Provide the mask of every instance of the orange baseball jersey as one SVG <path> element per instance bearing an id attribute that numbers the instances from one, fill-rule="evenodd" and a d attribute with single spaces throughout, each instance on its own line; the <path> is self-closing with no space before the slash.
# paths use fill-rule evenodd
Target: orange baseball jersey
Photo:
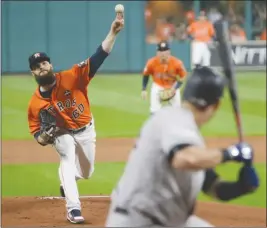
<path id="1" fill-rule="evenodd" d="M 78 129 L 84 126 L 90 122 L 92 118 L 90 109 L 90 105 L 87 94 L 87 87 L 91 79 L 88 75 L 90 70 L 90 62 L 88 58 L 87 60 L 73 66 L 71 69 L 57 73 L 56 74 L 56 83 L 51 95 L 51 98 L 43 98 L 40 94 L 38 86 L 29 103 L 28 110 L 28 118 L 30 133 L 33 135 L 40 130 L 40 126 L 39 113 L 41 109 L 46 109 L 52 114 L 56 117 L 57 126 L 67 129 Z"/>
<path id="2" fill-rule="evenodd" d="M 153 81 L 160 86 L 164 87 L 165 88 L 171 88 L 177 80 L 177 75 L 180 80 L 183 80 L 187 73 L 184 66 L 183 62 L 173 56 L 171 56 L 166 64 L 161 63 L 160 59 L 156 56 L 148 60 L 143 72 L 143 75 L 147 76 L 151 75 L 153 77 Z"/>
<path id="3" fill-rule="evenodd" d="M 192 36 L 194 40 L 203 42 L 207 42 L 211 40 L 215 33 L 213 25 L 208 21 L 196 21 L 194 22 L 188 26 L 187 30 L 188 34 Z"/>

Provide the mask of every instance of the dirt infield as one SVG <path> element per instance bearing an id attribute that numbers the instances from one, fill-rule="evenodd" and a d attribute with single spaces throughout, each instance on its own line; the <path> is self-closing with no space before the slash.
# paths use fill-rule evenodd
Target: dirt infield
<path id="1" fill-rule="evenodd" d="M 2 198 L 2 227 L 10 226 L 15 227 L 22 226 L 26 227 L 33 226 L 51 227 L 64 226 L 71 226 L 65 219 L 66 214 L 65 210 L 64 201 L 60 199 L 43 199 L 31 197 L 15 197 L 11 198 Z M 266 213 L 265 209 L 257 208 L 236 206 L 227 204 L 217 203 L 210 203 L 198 202 L 196 214 L 217 226 L 237 226 L 241 227 L 248 226 L 252 227 L 259 226 L 265 227 L 266 223 Z M 4 141 L 2 144 L 2 164 L 9 164 L 34 163 L 45 163 L 58 162 L 59 158 L 52 148 L 42 147 L 32 141 Z M 99 139 L 97 142 L 97 154 L 96 158 L 97 162 L 110 161 L 123 161 L 127 160 L 129 150 L 133 145 L 134 139 Z M 87 198 L 82 200 L 83 214 L 86 220 L 85 226 L 103 226 L 109 205 L 109 198 Z M 255 161 L 265 163 L 266 159 L 266 137 L 250 137 L 245 139 L 254 146 L 256 152 Z M 227 138 L 213 139 L 209 138 L 206 143 L 212 147 L 224 147 L 236 141 L 232 138 Z"/>

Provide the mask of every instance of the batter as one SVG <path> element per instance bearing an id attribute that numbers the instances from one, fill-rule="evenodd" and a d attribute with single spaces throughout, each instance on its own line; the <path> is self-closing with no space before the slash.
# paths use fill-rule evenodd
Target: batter
<path id="1" fill-rule="evenodd" d="M 207 149 L 199 131 L 200 127 L 212 118 L 218 107 L 223 93 L 224 82 L 221 77 L 207 67 L 201 67 L 195 69 L 186 84 L 183 99 L 182 107 L 165 107 L 149 118 L 141 130 L 140 135 L 129 157 L 124 173 L 112 193 L 109 212 L 106 223 L 107 227 L 189 227 L 211 227 L 211 224 L 194 215 L 194 208 L 197 197 L 201 190 L 208 194 L 221 200 L 230 200 L 254 191 L 258 186 L 258 178 L 252 165 L 253 149 L 246 143 L 239 143 L 224 149 Z M 213 168 L 220 164 L 229 161 L 240 162 L 244 164 L 240 170 L 239 179 L 235 182 L 224 182 L 220 180 Z"/>

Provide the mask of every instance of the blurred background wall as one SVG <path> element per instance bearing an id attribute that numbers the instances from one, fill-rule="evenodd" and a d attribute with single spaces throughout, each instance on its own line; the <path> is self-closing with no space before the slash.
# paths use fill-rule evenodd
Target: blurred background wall
<path id="1" fill-rule="evenodd" d="M 112 21 L 115 17 L 114 7 L 117 2 L 65 1 L 34 1 L 30 2 L 2 2 L 2 72 L 21 72 L 28 71 L 28 56 L 34 52 L 41 51 L 47 52 L 50 56 L 54 64 L 55 69 L 59 70 L 71 67 L 73 63 L 78 63 L 91 55 L 104 39 L 108 32 Z M 101 69 L 105 71 L 130 71 L 140 69 L 146 57 L 143 55 L 145 44 L 144 33 L 144 14 L 142 10 L 144 2 L 121 2 L 125 5 L 126 15 L 126 23 L 125 30 L 119 35 L 111 59 L 109 57 Z"/>
<path id="2" fill-rule="evenodd" d="M 238 26 L 243 32 L 248 40 L 259 38 L 265 30 L 266 38 L 266 8 L 260 6 L 263 1 L 215 1 L 211 4 L 206 1 L 110 1 L 15 1 L 1 1 L 2 22 L 2 37 L 1 48 L 2 52 L 1 65 L 2 73 L 11 73 L 28 72 L 28 56 L 34 52 L 41 51 L 47 52 L 50 56 L 56 71 L 68 68 L 90 56 L 101 43 L 109 31 L 111 23 L 115 16 L 114 7 L 118 2 L 125 5 L 125 29 L 118 37 L 113 51 L 101 68 L 100 72 L 141 72 L 147 59 L 155 54 L 158 30 L 167 31 L 168 39 L 171 43 L 173 54 L 184 61 L 186 68 L 190 70 L 190 43 L 185 34 L 186 27 L 190 21 L 196 17 L 201 10 L 205 10 L 211 19 L 222 14 L 226 16 L 231 25 Z M 255 7 L 255 2 L 259 2 Z"/>

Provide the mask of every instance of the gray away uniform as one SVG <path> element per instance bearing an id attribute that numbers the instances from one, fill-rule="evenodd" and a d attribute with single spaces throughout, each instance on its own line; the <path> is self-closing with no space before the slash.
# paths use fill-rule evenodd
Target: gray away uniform
<path id="1" fill-rule="evenodd" d="M 124 173 L 117 186 L 112 192 L 110 208 L 106 223 L 106 227 L 123 227 L 136 226 L 140 227 L 157 226 L 167 226 L 184 227 L 201 226 L 206 227 L 211 225 L 197 217 L 192 215 L 192 212 L 197 196 L 201 189 L 204 179 L 204 171 L 190 172 L 192 171 L 183 171 L 172 168 L 168 158 L 171 151 L 175 146 L 183 144 L 190 144 L 200 146 L 204 146 L 203 138 L 200 134 L 192 113 L 188 110 L 176 107 L 165 107 L 154 115 L 144 124 L 135 147 L 129 157 Z"/>

